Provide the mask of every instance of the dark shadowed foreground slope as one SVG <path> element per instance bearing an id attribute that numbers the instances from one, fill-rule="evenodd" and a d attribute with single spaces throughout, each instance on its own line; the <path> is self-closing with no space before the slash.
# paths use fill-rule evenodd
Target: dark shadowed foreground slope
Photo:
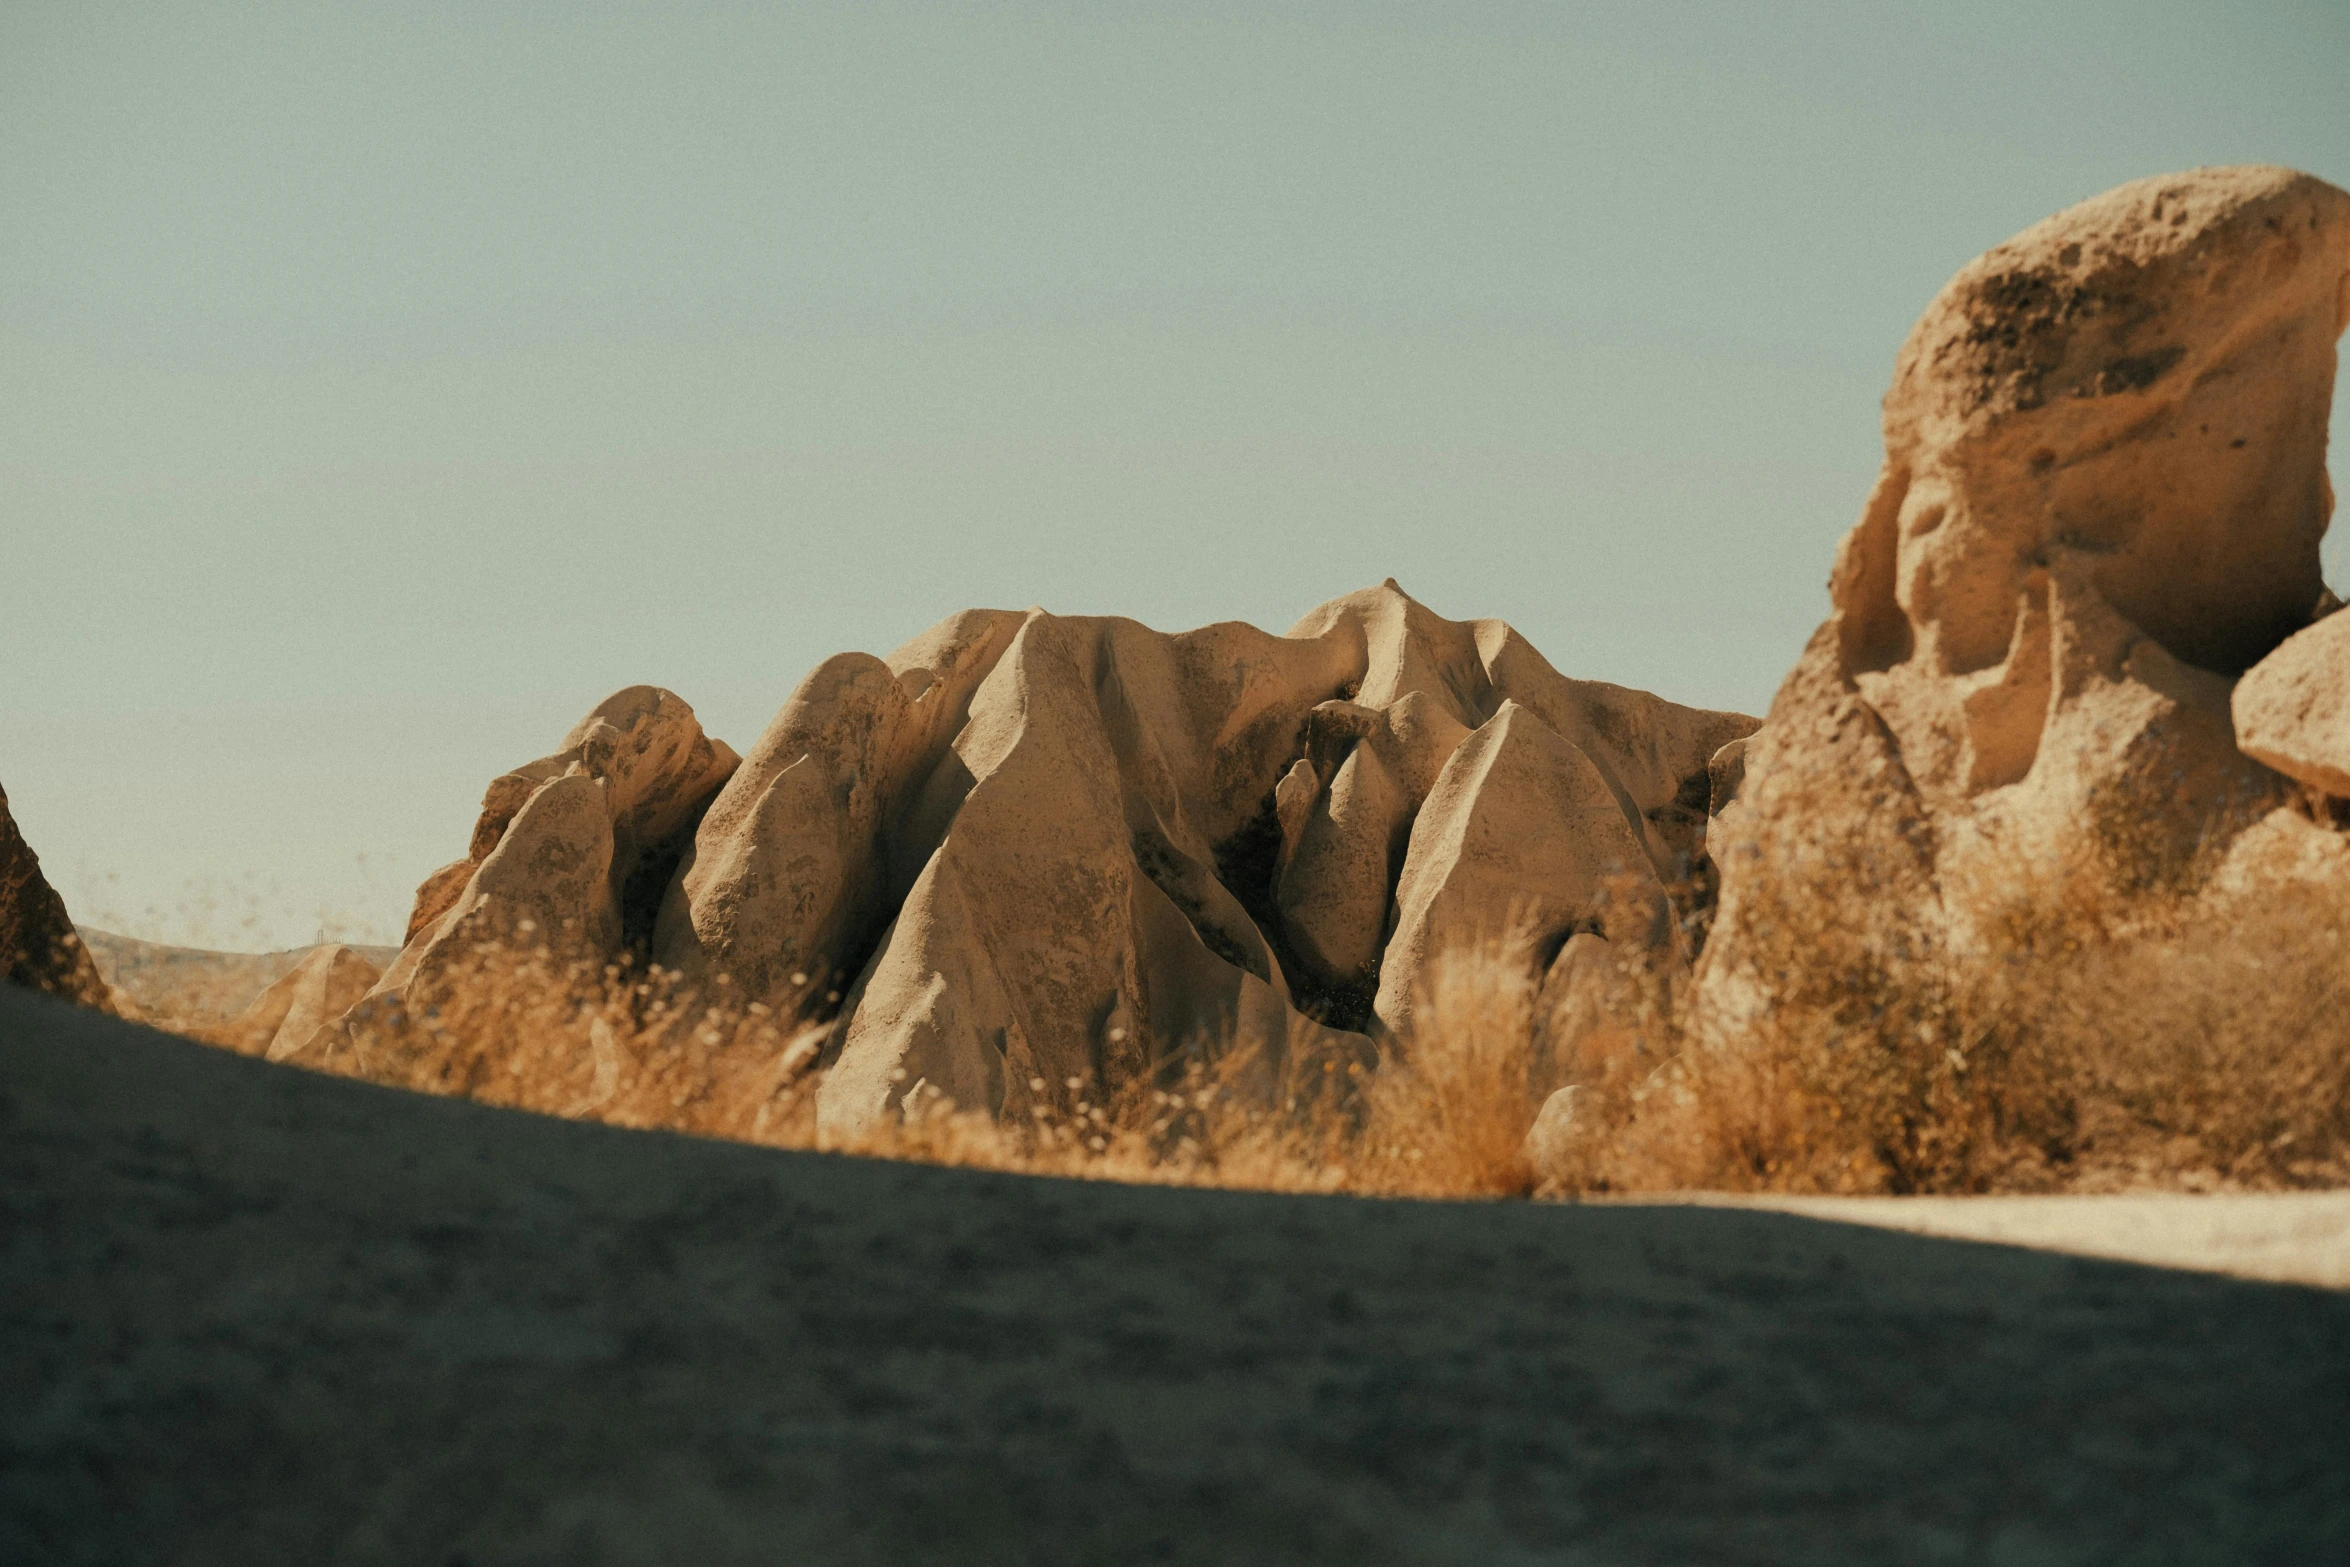
<path id="1" fill-rule="evenodd" d="M 1909 1236 L 1756 1211 L 1386 1203 L 1081 1184 L 773 1152 L 541 1119 L 270 1067 L 0 988 L 0 1559 L 12 1562 L 1463 1562 L 2315 1562 L 2350 1550 L 2350 1296 Z"/>

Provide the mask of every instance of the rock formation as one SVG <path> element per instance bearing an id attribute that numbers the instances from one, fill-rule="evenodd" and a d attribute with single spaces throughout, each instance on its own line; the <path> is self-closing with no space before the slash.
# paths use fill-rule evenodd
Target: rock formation
<path id="1" fill-rule="evenodd" d="M 314 947 L 290 970 L 274 982 L 222 1031 L 233 1049 L 282 1061 L 308 1042 L 316 1032 L 355 1005 L 377 982 L 382 972 L 358 949 L 338 943 Z"/>
<path id="2" fill-rule="evenodd" d="M 2231 703 L 2237 744 L 2248 756 L 2328 797 L 2350 798 L 2350 677 L 2350 618 L 2334 612 L 2291 637 L 2238 681 Z"/>
<path id="3" fill-rule="evenodd" d="M 108 988 L 67 914 L 63 901 L 42 875 L 37 856 L 23 838 L 8 809 L 4 792 L 0 792 L 0 980 L 56 995 L 78 1003 L 109 1009 Z"/>
<path id="4" fill-rule="evenodd" d="M 1757 1004 L 1758 909 L 1810 878 L 1834 874 L 1925 943 L 1977 944 L 1971 888 L 2003 880 L 1985 868 L 2094 862 L 2112 879 L 2140 884 L 2184 877 L 2284 797 L 2274 766 L 2332 787 L 2341 667 L 2321 668 L 2350 628 L 2310 621 L 2333 603 L 2319 577 L 2318 548 L 2334 499 L 2323 467 L 2337 338 L 2350 318 L 2350 196 L 2305 175 L 2257 167 L 2203 170 L 2132 183 L 2051 218 L 1969 264 L 1935 298 L 1902 348 L 1884 410 L 1885 466 L 1831 574 L 1832 612 L 1783 686 L 1714 827 L 1722 901 L 1700 984 L 1714 1006 Z"/>
<path id="5" fill-rule="evenodd" d="M 663 895 L 711 798 L 739 764 L 731 749 L 705 735 L 689 706 L 668 691 L 639 685 L 614 694 L 576 725 L 556 752 L 492 780 L 464 859 L 432 874 L 420 888 L 404 947 L 352 1014 L 335 1018 L 305 1042 L 272 1045 L 272 1059 L 321 1053 L 362 1014 L 376 1017 L 411 1000 L 429 1003 L 451 967 L 485 944 L 500 943 L 598 963 L 632 945 L 646 945 Z"/>
<path id="6" fill-rule="evenodd" d="M 1670 898 L 1704 862 L 1712 757 L 1755 722 L 1559 674 L 1504 623 L 1444 621 L 1389 583 L 1324 604 L 1283 636 L 1235 623 L 1165 635 L 1128 620 L 980 610 L 952 616 L 885 659 L 844 653 L 809 674 L 743 761 L 683 739 L 691 713 L 666 693 L 623 693 L 591 720 L 630 734 L 674 713 L 668 740 L 629 743 L 670 808 L 655 824 L 629 824 L 629 794 L 580 743 L 493 783 L 468 857 L 425 884 L 407 948 L 375 988 L 378 1000 L 410 993 L 442 954 L 526 919 L 594 954 L 634 947 L 690 985 L 828 1025 L 820 1119 L 829 1133 L 855 1133 L 925 1083 L 965 1107 L 1010 1117 L 1139 1078 L 1194 1043 L 1367 1051 L 1370 1032 L 1407 1031 L 1427 962 L 1448 944 L 1519 931 L 1546 957 L 1577 931 L 1666 945 L 1678 939 Z"/>

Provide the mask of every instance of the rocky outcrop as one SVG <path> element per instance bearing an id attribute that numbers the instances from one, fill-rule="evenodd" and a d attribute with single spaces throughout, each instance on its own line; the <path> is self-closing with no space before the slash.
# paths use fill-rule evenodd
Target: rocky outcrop
<path id="1" fill-rule="evenodd" d="M 925 1082 L 965 1105 L 1009 1116 L 1139 1074 L 1198 1040 L 1237 1041 L 1267 1051 L 1368 1046 L 1357 1031 L 1404 1024 L 1432 933 L 1489 924 L 1497 934 L 1517 903 L 1555 941 L 1602 912 L 1593 887 L 1549 887 L 1554 862 L 1624 870 L 1660 886 L 1703 852 L 1705 759 L 1753 723 L 1559 675 L 1505 625 L 1443 621 L 1390 584 L 1323 605 L 1282 637 L 1232 623 L 1169 636 L 1123 620 L 975 611 L 947 621 L 887 659 L 835 658 L 806 680 L 708 813 L 655 931 L 655 960 L 706 979 L 728 975 L 748 998 L 835 1017 L 820 1115 L 832 1132 L 853 1133 Z M 1422 850 L 1422 804 L 1442 801 Z M 1509 798 L 1520 787 L 1550 791 L 1530 805 Z"/>
<path id="2" fill-rule="evenodd" d="M 107 983 L 117 1015 L 155 1022 L 159 1026 L 214 1035 L 227 1027 L 318 948 L 303 947 L 256 954 L 169 945 L 145 941 L 84 925 L 78 931 Z M 379 970 L 397 955 L 398 948 L 355 947 L 351 950 Z"/>
<path id="3" fill-rule="evenodd" d="M 379 979 L 382 971 L 359 949 L 336 942 L 311 948 L 292 969 L 269 985 L 253 1002 L 221 1031 L 229 1044 L 240 1052 L 282 1061 L 306 1044 L 319 1029 L 339 1017 L 366 995 Z"/>
<path id="4" fill-rule="evenodd" d="M 403 941 L 404 947 L 432 929 L 464 899 L 475 875 L 506 839 L 510 828 L 545 784 L 564 775 L 584 775 L 602 783 L 614 866 L 610 910 L 580 908 L 576 916 L 590 922 L 607 912 L 642 938 L 702 810 L 740 761 L 729 748 L 705 735 L 688 704 L 660 687 L 625 688 L 600 704 L 566 735 L 557 752 L 501 775 L 489 785 L 464 858 L 435 872 L 420 886 Z"/>
<path id="5" fill-rule="evenodd" d="M 1410 1026 L 1419 978 L 1436 955 L 1502 934 L 1505 922 L 1524 921 L 1541 936 L 1562 938 L 1603 925 L 1619 901 L 1610 882 L 1627 881 L 1634 901 L 1661 913 L 1666 903 L 1661 878 L 1635 823 L 1620 807 L 1591 757 L 1514 701 L 1504 701 L 1499 711 L 1455 749 L 1421 806 L 1396 892 L 1397 921 L 1377 995 L 1377 1013 L 1392 1029 Z M 1658 945 L 1670 940 L 1669 927 L 1618 934 Z"/>
<path id="6" fill-rule="evenodd" d="M 2236 680 L 2309 623 L 2324 600 L 2317 551 L 2333 502 L 2323 463 L 2337 339 L 2350 315 L 2350 196 L 2303 174 L 2258 167 L 2199 171 L 2130 184 L 2051 218 L 1963 268 L 1927 309 L 1901 352 L 1884 411 L 1885 467 L 1831 574 L 1832 609 L 1743 755 L 1736 809 L 1715 822 L 1722 900 L 1702 984 L 1717 1008 L 1755 1003 L 1764 908 L 1783 912 L 1802 883 L 1835 876 L 1844 905 L 1904 922 L 1913 940 L 1968 948 L 1978 941 L 1970 888 L 2015 880 L 1978 869 L 2065 860 L 2138 885 L 2178 878 L 2280 802 L 2282 783 L 2264 762 L 2296 757 L 2292 744 L 2236 746 L 2236 735 L 2322 728 L 2323 715 L 2286 694 L 2295 677 L 2255 673 L 2229 715 Z"/>
<path id="7" fill-rule="evenodd" d="M 103 1009 L 109 1009 L 108 988 L 68 916 L 63 901 L 42 875 L 37 856 L 24 840 L 8 809 L 5 794 L 0 792 L 0 980 Z"/>
<path id="8" fill-rule="evenodd" d="M 524 924 L 590 958 L 634 946 L 689 987 L 826 1025 L 820 1124 L 850 1136 L 926 1085 L 966 1108 L 1014 1117 L 1138 1079 L 1192 1046 L 1367 1052 L 1371 1033 L 1406 1032 L 1429 961 L 1448 944 L 1517 932 L 1546 957 L 1579 930 L 1668 945 L 1678 937 L 1668 893 L 1703 863 L 1712 756 L 1755 722 L 1557 673 L 1506 624 L 1444 621 L 1389 583 L 1323 605 L 1282 636 L 1234 623 L 1168 635 L 1122 619 L 978 610 L 951 617 L 884 659 L 844 653 L 810 673 L 742 761 L 680 739 L 691 716 L 673 696 L 623 693 L 590 725 L 679 724 L 667 741 L 605 747 L 657 758 L 623 780 L 577 732 L 561 753 L 493 783 L 468 857 L 426 884 L 408 945 L 363 1006 L 428 989 L 435 965 Z M 671 802 L 657 821 L 631 817 L 637 795 Z M 1639 919 L 1615 917 L 1629 886 Z"/>
<path id="9" fill-rule="evenodd" d="M 324 1056 L 356 1025 L 383 1018 L 410 1003 L 429 1004 L 455 968 L 493 943 L 597 966 L 625 951 L 648 949 L 661 900 L 709 803 L 740 762 L 733 750 L 704 734 L 690 707 L 671 692 L 640 685 L 614 694 L 576 725 L 556 752 L 500 776 L 490 784 L 465 859 L 434 873 L 421 887 L 404 946 L 358 1004 L 297 1044 L 284 1037 L 270 1047 L 272 1058 Z"/>

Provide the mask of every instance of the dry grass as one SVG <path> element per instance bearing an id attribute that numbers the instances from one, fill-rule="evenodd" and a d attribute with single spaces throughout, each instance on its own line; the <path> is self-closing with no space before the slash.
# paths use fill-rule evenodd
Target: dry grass
<path id="1" fill-rule="evenodd" d="M 1550 1178 L 1564 1190 L 1697 1189 L 1858 1193 L 2257 1188 L 2350 1185 L 2350 895 L 2324 885 L 2291 882 L 2250 898 L 2134 883 L 2091 854 L 2050 867 L 1991 857 L 1955 896 L 1974 900 L 1978 941 L 1956 952 L 1899 918 L 1853 919 L 1853 902 L 1806 890 L 1854 885 L 1866 868 L 1824 866 L 1814 878 L 1777 877 L 1744 929 L 1765 1002 L 1737 1028 L 1698 1034 L 1684 1010 L 1615 1002 L 1616 1032 L 1586 1035 L 1568 1073 L 1584 1083 L 1582 1133 Z M 1646 959 L 1627 955 L 1618 993 L 1637 993 Z"/>
<path id="2" fill-rule="evenodd" d="M 1142 1083 L 1069 1082 L 1026 1124 L 1000 1124 L 923 1090 L 890 1122 L 841 1151 L 997 1169 L 1136 1181 L 1445 1197 L 1685 1189 L 1900 1193 L 2350 1185 L 2350 897 L 2306 884 L 2235 902 L 2161 889 L 2120 894 L 2099 867 L 1994 864 L 1989 885 L 1975 889 L 1980 942 L 1961 956 L 1896 918 L 1851 918 L 1866 868 L 1822 864 L 1811 877 L 1780 876 L 1740 917 L 1760 1007 L 1736 1030 L 1694 1028 L 1687 968 L 1676 957 L 1614 947 L 1570 983 L 1545 985 L 1533 943 L 1510 935 L 1451 954 L 1435 966 L 1414 1033 L 1369 1062 L 1297 1052 L 1277 1063 L 1201 1046 Z M 827 1029 L 727 997 L 690 995 L 671 973 L 563 962 L 545 947 L 485 946 L 430 987 L 431 1006 L 373 1002 L 299 1059 L 314 1068 L 547 1113 L 787 1147 L 819 1146 L 814 1108 Z M 1550 1095 L 1573 1086 L 1573 1124 L 1527 1138 Z"/>
<path id="3" fill-rule="evenodd" d="M 1073 1079 L 1025 1124 L 1001 1124 L 922 1088 L 885 1124 L 834 1151 L 1043 1174 L 1261 1189 L 1459 1195 L 1526 1193 L 1533 1183 L 1522 1146 L 1540 1097 L 1530 1072 L 1536 985 L 1527 965 L 1472 951 L 1441 964 L 1431 1000 L 1449 1022 L 1406 1062 L 1396 1055 L 1368 1071 L 1362 1061 L 1300 1050 L 1278 1063 L 1204 1043 L 1148 1081 L 1105 1086 Z M 667 971 L 569 961 L 523 941 L 483 944 L 407 1002 L 372 1001 L 296 1057 L 296 1064 L 404 1088 L 630 1127 L 653 1127 L 780 1147 L 820 1147 L 814 1108 L 828 1026 L 689 992 Z"/>

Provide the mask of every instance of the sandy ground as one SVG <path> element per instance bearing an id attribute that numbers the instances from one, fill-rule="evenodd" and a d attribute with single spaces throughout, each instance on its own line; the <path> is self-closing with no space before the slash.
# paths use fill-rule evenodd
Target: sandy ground
<path id="1" fill-rule="evenodd" d="M 2161 1193 L 2070 1196 L 1955 1197 L 1767 1197 L 1744 1199 L 1692 1194 L 1690 1202 L 1771 1210 L 1842 1222 L 1875 1225 L 1921 1235 L 1971 1240 L 2220 1273 L 2242 1278 L 2350 1289 L 2350 1190 L 2306 1193 L 2185 1195 Z"/>
<path id="2" fill-rule="evenodd" d="M 1399 1203 L 1130 1188 L 787 1154 L 547 1120 L 275 1068 L 6 991 L 0 1021 L 0 1562 L 309 1563 L 1159 1562 L 2320 1563 L 2350 1558 L 2350 1294 L 1852 1224 L 1833 1208 Z M 2291 1219 L 2257 1220 L 2245 1257 L 2289 1250 Z M 2019 1206 L 1990 1221 L 2037 1246 L 2061 1238 Z M 1961 1208 L 1914 1205 L 1917 1229 Z"/>

